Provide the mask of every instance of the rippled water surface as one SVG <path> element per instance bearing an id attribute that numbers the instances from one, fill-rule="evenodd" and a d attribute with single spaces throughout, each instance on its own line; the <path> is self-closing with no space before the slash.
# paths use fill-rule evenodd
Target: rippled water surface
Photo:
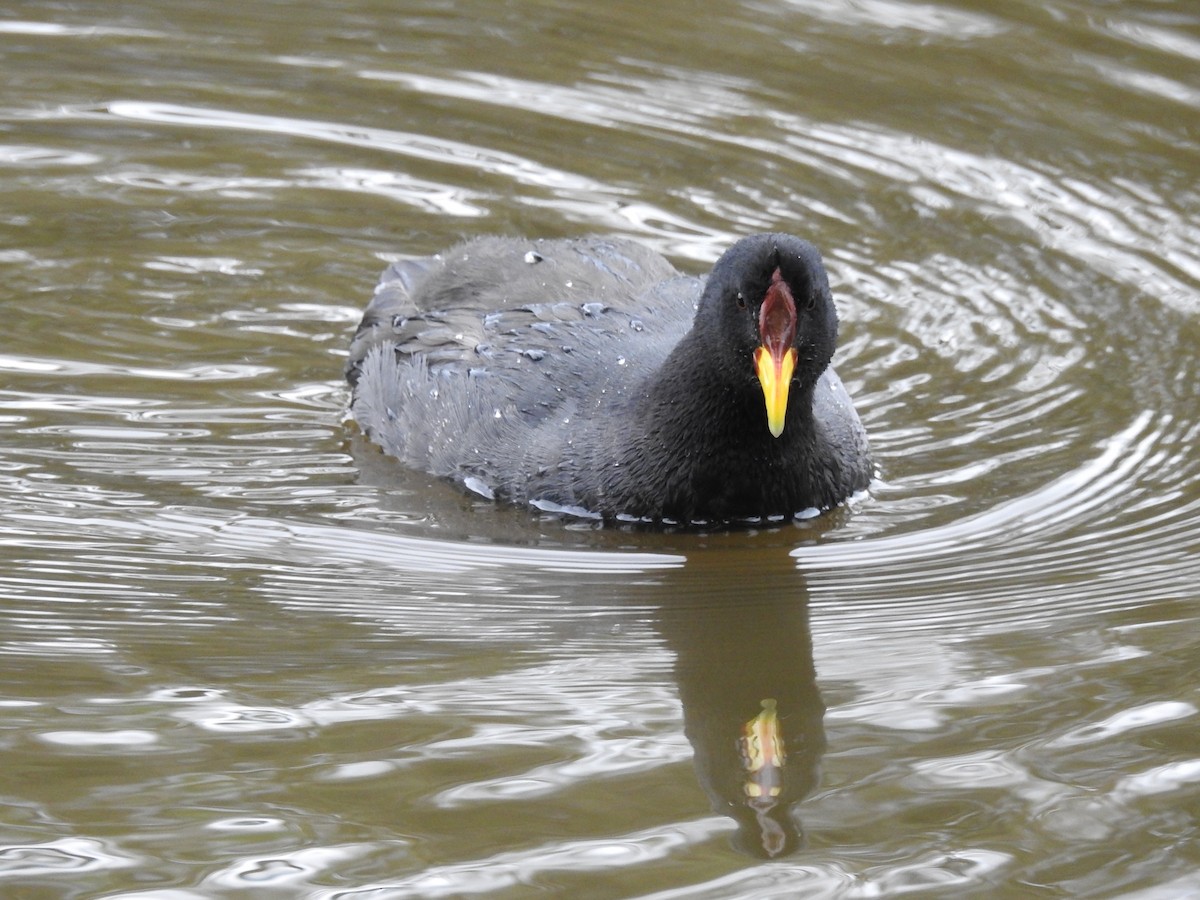
<path id="1" fill-rule="evenodd" d="M 573 2 L 52 3 L 16 1 L 0 12 L 0 611 L 0 895 L 18 897 L 558 897 L 612 898 L 1121 897 L 1153 900 L 1200 895 L 1200 133 L 1200 13 L 1191 1 L 1006 3 L 797 0 L 588 4 Z M 822 518 L 774 529 L 713 535 L 608 529 L 490 505 L 391 464 L 346 423 L 341 366 L 358 314 L 385 262 L 486 233 L 631 235 L 699 273 L 737 236 L 759 230 L 793 230 L 824 248 L 843 324 L 837 364 L 871 434 L 880 471 L 868 497 Z"/>

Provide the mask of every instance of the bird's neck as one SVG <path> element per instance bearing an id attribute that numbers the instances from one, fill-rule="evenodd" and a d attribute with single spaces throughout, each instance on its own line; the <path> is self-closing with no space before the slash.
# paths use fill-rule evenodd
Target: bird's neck
<path id="1" fill-rule="evenodd" d="M 776 439 L 769 433 L 762 391 L 747 360 L 744 378 L 729 368 L 714 367 L 701 348 L 686 339 L 678 345 L 631 406 L 627 422 L 602 441 L 608 447 L 607 462 L 602 461 L 600 484 L 618 491 L 617 482 L 641 485 L 643 496 L 623 497 L 618 505 L 636 514 L 680 520 L 711 518 L 719 510 L 721 496 L 760 497 L 738 514 L 755 515 L 759 504 L 771 504 L 770 490 L 792 478 L 797 451 L 802 457 L 812 450 L 812 390 L 793 391 L 784 435 Z M 717 507 L 704 506 L 711 500 Z"/>
<path id="2" fill-rule="evenodd" d="M 789 402 L 784 436 L 775 439 L 769 432 L 763 391 L 754 374 L 753 357 L 747 354 L 742 372 L 736 365 L 722 367 L 713 363 L 715 356 L 692 331 L 673 351 L 656 374 L 649 379 L 635 413 L 636 432 L 649 441 L 669 444 L 684 454 L 703 453 L 709 447 L 738 448 L 741 453 L 754 456 L 758 447 L 769 456 L 802 435 L 811 433 L 813 387 L 793 384 Z"/>

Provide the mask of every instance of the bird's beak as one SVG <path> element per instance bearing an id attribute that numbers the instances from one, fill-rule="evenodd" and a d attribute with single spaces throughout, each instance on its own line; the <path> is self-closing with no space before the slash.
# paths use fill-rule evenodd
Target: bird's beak
<path id="1" fill-rule="evenodd" d="M 759 312 L 759 332 L 762 343 L 754 352 L 755 370 L 763 390 L 766 406 L 768 430 L 777 439 L 783 432 L 786 415 L 790 383 L 797 359 L 797 351 L 793 345 L 797 324 L 796 305 L 789 286 L 783 279 L 780 270 L 776 267 Z"/>
<path id="2" fill-rule="evenodd" d="M 756 372 L 764 393 L 768 427 L 773 437 L 778 437 L 783 433 L 791 377 L 795 367 L 796 349 L 789 346 L 782 355 L 778 355 L 766 346 L 757 347 L 754 355 Z"/>

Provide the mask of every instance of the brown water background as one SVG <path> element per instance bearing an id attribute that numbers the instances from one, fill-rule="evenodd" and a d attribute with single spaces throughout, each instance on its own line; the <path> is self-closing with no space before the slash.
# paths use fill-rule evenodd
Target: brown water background
<path id="1" fill-rule="evenodd" d="M 56 3 L 12 1 L 0 17 L 0 897 L 639 898 L 1095 897 L 1161 900 L 1200 895 L 1200 11 L 1194 2 L 812 0 L 384 3 L 378 0 Z M 843 324 L 837 364 L 871 434 L 881 474 L 869 497 L 816 522 L 712 536 L 611 530 L 493 506 L 391 465 L 345 425 L 341 365 L 350 333 L 384 263 L 482 233 L 631 235 L 699 273 L 738 235 L 793 230 L 824 248 Z M 760 821 L 747 816 L 744 730 L 770 699 L 780 714 L 789 852 L 764 860 Z"/>

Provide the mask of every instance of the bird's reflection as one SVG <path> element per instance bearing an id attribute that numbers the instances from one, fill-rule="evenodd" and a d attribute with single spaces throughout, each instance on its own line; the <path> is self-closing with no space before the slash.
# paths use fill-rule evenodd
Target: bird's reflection
<path id="1" fill-rule="evenodd" d="M 792 808 L 816 786 L 824 743 L 823 706 L 816 684 L 804 578 L 786 553 L 776 548 L 772 554 L 693 553 L 677 577 L 658 587 L 678 587 L 680 592 L 662 598 L 657 625 L 676 658 L 674 669 L 683 710 L 685 733 L 693 748 L 697 774 L 715 809 L 734 818 L 738 825 L 738 845 L 755 856 L 776 857 L 799 848 L 803 833 Z"/>

